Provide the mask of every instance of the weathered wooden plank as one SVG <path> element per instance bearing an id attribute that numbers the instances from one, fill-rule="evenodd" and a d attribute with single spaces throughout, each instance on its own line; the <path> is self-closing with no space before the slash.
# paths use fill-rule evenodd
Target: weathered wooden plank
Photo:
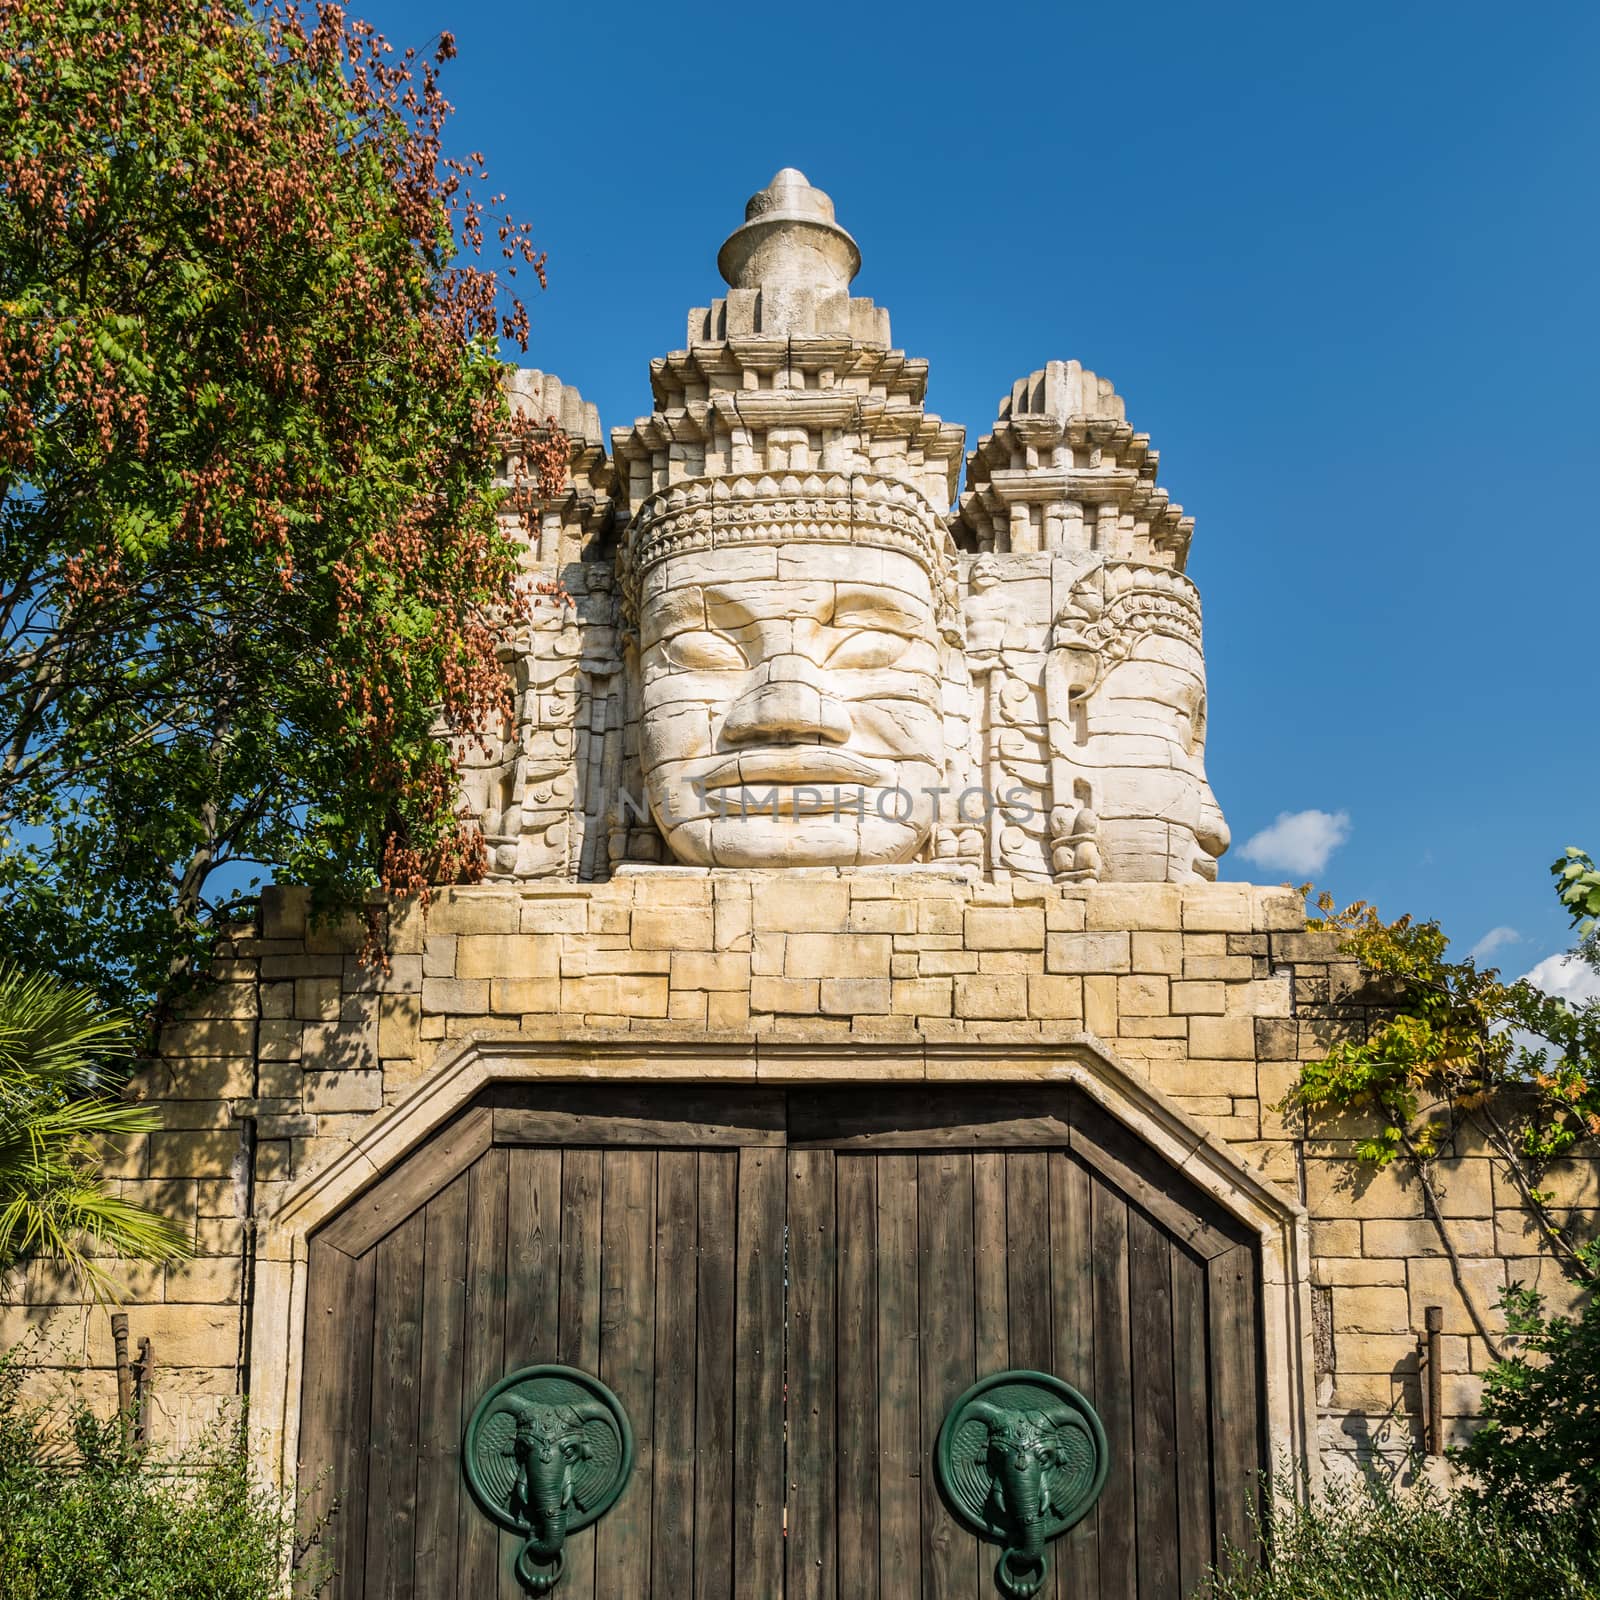
<path id="1" fill-rule="evenodd" d="M 416 1583 L 418 1596 L 449 1594 L 457 1583 L 461 1484 L 459 1451 L 463 1420 L 463 1379 L 469 1184 L 468 1173 L 463 1173 L 426 1204 L 422 1339 L 417 1446 Z"/>
<path id="2" fill-rule="evenodd" d="M 1134 1134 L 1082 1094 L 1074 1094 L 1071 1110 L 1071 1148 L 1090 1166 L 1153 1216 L 1167 1231 L 1205 1257 L 1219 1254 L 1251 1239 L 1248 1229 L 1207 1199 Z"/>
<path id="3" fill-rule="evenodd" d="M 1207 1268 L 1212 1389 L 1213 1493 L 1218 1550 L 1226 1544 L 1251 1555 L 1257 1547 L 1252 1517 L 1257 1508 L 1260 1470 L 1258 1348 L 1259 1338 L 1255 1306 L 1255 1252 L 1243 1246 L 1228 1254 L 1211 1259 Z"/>
<path id="4" fill-rule="evenodd" d="M 1186 1600 L 1179 1586 L 1178 1527 L 1170 1240 L 1139 1208 L 1129 1207 L 1128 1219 L 1132 1386 L 1134 1395 L 1134 1462 L 1139 1600 Z"/>
<path id="5" fill-rule="evenodd" d="M 325 1593 L 343 1600 L 362 1600 L 368 1493 L 367 1449 L 372 1387 L 374 1278 L 375 1258 L 370 1254 L 357 1262 L 325 1245 L 313 1244 L 308 1265 L 298 1512 L 302 1540 L 321 1522 L 317 1542 L 307 1550 L 303 1569 L 312 1580 L 325 1559 L 332 1565 L 336 1577 Z"/>
<path id="6" fill-rule="evenodd" d="M 838 1600 L 879 1600 L 879 1427 L 878 1318 L 875 1238 L 877 1205 L 875 1157 L 865 1154 L 838 1156 L 835 1168 L 838 1257 L 837 1355 L 837 1448 Z"/>
<path id="7" fill-rule="evenodd" d="M 716 1091 L 607 1085 L 599 1095 L 593 1085 L 516 1086 L 514 1104 L 496 1106 L 493 1113 L 496 1144 L 527 1144 L 677 1147 L 781 1146 L 784 1142 L 785 1106 L 782 1091 Z"/>
<path id="8" fill-rule="evenodd" d="M 694 1558 L 694 1600 L 732 1600 L 734 1594 L 732 1501 L 739 1490 L 734 1474 L 735 1314 L 734 1270 L 738 1160 L 737 1152 L 719 1151 L 698 1156 L 698 1204 Z"/>
<path id="9" fill-rule="evenodd" d="M 1174 1380 L 1177 1508 L 1179 1543 L 1179 1591 L 1186 1596 L 1193 1595 L 1215 1557 L 1211 1499 L 1212 1469 L 1208 1418 L 1210 1381 L 1204 1263 L 1177 1244 L 1171 1248 L 1172 1324 Z"/>
<path id="10" fill-rule="evenodd" d="M 561 1152 L 553 1149 L 516 1148 L 503 1151 L 507 1172 L 506 1280 L 503 1337 L 505 1372 L 560 1360 L 558 1324 L 560 1288 L 561 1197 Z M 525 1593 L 511 1568 L 522 1543 L 521 1538 L 503 1530 L 499 1536 L 498 1600 L 525 1600 Z"/>
<path id="11" fill-rule="evenodd" d="M 634 1474 L 616 1505 L 595 1527 L 595 1595 L 649 1597 L 652 1542 L 652 1500 L 655 1476 L 654 1413 L 656 1190 L 657 1154 L 647 1150 L 602 1151 L 601 1278 L 601 1342 L 599 1376 L 618 1396 L 633 1422 L 636 1452 Z"/>
<path id="12" fill-rule="evenodd" d="M 353 1257 L 360 1256 L 443 1189 L 488 1149 L 492 1140 L 492 1114 L 485 1106 L 469 1109 L 352 1204 L 318 1234 L 319 1239 Z"/>
<path id="13" fill-rule="evenodd" d="M 469 1416 L 480 1397 L 506 1373 L 505 1326 L 507 1231 L 507 1169 L 505 1152 L 490 1149 L 469 1170 L 468 1220 L 463 1371 L 463 1406 Z M 500 1529 L 478 1508 L 469 1491 L 460 1494 L 459 1568 L 461 1585 L 467 1594 L 492 1595 L 497 1591 L 500 1548 Z"/>
<path id="14" fill-rule="evenodd" d="M 945 1089 L 919 1085 L 914 1093 L 886 1093 L 881 1087 L 790 1091 L 788 1141 L 792 1148 L 823 1147 L 844 1150 L 914 1150 L 1025 1147 L 1069 1143 L 1068 1097 L 1062 1088 L 1007 1090 L 960 1088 Z"/>
<path id="15" fill-rule="evenodd" d="M 923 1595 L 929 1600 L 970 1600 L 977 1594 L 978 1542 L 947 1514 L 939 1497 L 932 1462 L 939 1427 L 951 1402 L 975 1380 L 972 1157 L 966 1153 L 946 1152 L 918 1157 L 919 1207 L 919 1291 L 922 1339 L 921 1439 L 922 1449 Z"/>
<path id="16" fill-rule="evenodd" d="M 561 1154 L 560 1202 L 560 1277 L 557 1317 L 558 1361 L 587 1372 L 599 1373 L 601 1350 L 601 1274 L 602 1156 L 598 1150 L 570 1150 Z M 567 1539 L 567 1565 L 562 1587 L 584 1600 L 595 1597 L 595 1545 L 598 1525 L 592 1525 Z"/>
<path id="17" fill-rule="evenodd" d="M 739 1153 L 736 1267 L 734 1502 L 733 1530 L 736 1595 L 777 1595 L 783 1593 L 784 1421 L 783 1395 L 785 1158 L 781 1151 L 748 1148 Z"/>
<path id="18" fill-rule="evenodd" d="M 1005 1159 L 1007 1234 L 1007 1284 L 1009 1367 L 1051 1371 L 1053 1359 L 1051 1304 L 1050 1208 L 1047 1154 L 1043 1152 L 1007 1153 Z"/>
<path id="19" fill-rule="evenodd" d="M 667 1150 L 657 1156 L 656 1261 L 654 1473 L 650 1594 L 687 1597 L 693 1591 L 694 1565 L 697 1285 L 697 1157 L 693 1152 Z"/>
<path id="20" fill-rule="evenodd" d="M 1106 1430 L 1109 1460 L 1108 1478 L 1096 1510 L 1099 1569 L 1098 1595 L 1107 1600 L 1137 1600 L 1133 1417 L 1133 1396 L 1131 1386 L 1127 1204 L 1111 1186 L 1096 1179 L 1091 1191 L 1095 1404 Z"/>
<path id="21" fill-rule="evenodd" d="M 906 1153 L 876 1156 L 876 1238 L 879 1424 L 879 1592 L 883 1600 L 922 1594 L 921 1571 L 922 1466 L 920 1361 L 918 1157 Z"/>
<path id="22" fill-rule="evenodd" d="M 978 1375 L 1004 1367 L 1053 1372 L 1051 1215 L 1049 1181 L 1050 1152 L 1020 1151 L 1002 1155 L 1005 1226 L 1003 1254 L 1007 1327 L 1005 1360 L 986 1363 L 980 1348 Z M 1059 1546 L 1052 1549 L 1050 1564 L 1037 1600 L 1057 1600 Z"/>
<path id="23" fill-rule="evenodd" d="M 837 1591 L 835 1378 L 836 1368 L 836 1251 L 833 1151 L 802 1151 L 790 1153 L 788 1176 L 789 1281 L 786 1362 L 788 1385 L 788 1426 L 786 1600 L 834 1600 Z"/>
<path id="24" fill-rule="evenodd" d="M 418 1211 L 375 1248 L 374 1345 L 366 1551 L 366 1600 L 411 1600 L 414 1595 L 416 1472 L 422 1345 L 422 1287 L 425 1246 L 425 1216 Z"/>
<path id="25" fill-rule="evenodd" d="M 1011 1367 L 1008 1324 L 1006 1154 L 997 1151 L 975 1153 L 972 1158 L 973 1182 L 975 1367 L 980 1374 Z"/>
<path id="26" fill-rule="evenodd" d="M 1095 1401 L 1093 1290 L 1093 1249 L 1090 1175 L 1076 1157 L 1063 1151 L 1047 1155 L 1049 1195 L 1053 1372 Z M 1099 1582 L 1097 1511 L 1091 1510 L 1053 1549 L 1052 1566 L 1062 1600 L 1096 1594 Z"/>

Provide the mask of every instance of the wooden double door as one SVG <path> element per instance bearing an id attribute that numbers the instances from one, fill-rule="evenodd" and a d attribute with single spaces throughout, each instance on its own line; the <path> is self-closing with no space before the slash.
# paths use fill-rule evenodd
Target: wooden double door
<path id="1" fill-rule="evenodd" d="M 311 1242 L 299 1462 L 307 1576 L 331 1563 L 341 1600 L 513 1600 L 516 1539 L 487 1521 L 468 1494 L 459 1463 L 463 1427 L 479 1397 L 507 1371 L 554 1361 L 595 1373 L 625 1404 L 636 1436 L 636 1467 L 621 1500 L 593 1527 L 570 1536 L 560 1600 L 901 1600 L 992 1597 L 996 1550 L 967 1534 L 941 1503 L 930 1460 L 946 1407 L 980 1375 L 1017 1366 L 1051 1371 L 1085 1393 L 1105 1423 L 1111 1470 L 1097 1509 L 1055 1546 L 1046 1599 L 1177 1600 L 1193 1591 L 1225 1540 L 1244 1547 L 1263 1454 L 1257 1248 L 1249 1234 L 1075 1089 L 852 1089 L 750 1092 L 651 1090 L 597 1084 L 502 1088 L 458 1118 Z"/>

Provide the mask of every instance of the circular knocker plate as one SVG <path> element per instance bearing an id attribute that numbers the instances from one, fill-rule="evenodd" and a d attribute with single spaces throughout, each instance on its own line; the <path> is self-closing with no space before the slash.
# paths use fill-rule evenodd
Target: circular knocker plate
<path id="1" fill-rule="evenodd" d="M 463 1446 L 463 1466 L 469 1488 L 480 1509 L 502 1527 L 526 1537 L 515 1571 L 529 1593 L 545 1594 L 557 1584 L 564 1568 L 565 1536 L 594 1522 L 612 1506 L 626 1485 L 633 1464 L 634 1444 L 629 1418 L 617 1396 L 599 1380 L 579 1370 L 557 1365 L 541 1365 L 518 1370 L 501 1379 L 477 1404 L 467 1425 Z"/>
<path id="2" fill-rule="evenodd" d="M 1060 1379 L 1045 1373 L 1013 1370 L 987 1376 L 962 1394 L 948 1410 L 938 1438 L 935 1467 L 939 1488 L 953 1515 L 980 1538 L 1004 1547 L 994 1576 L 1003 1594 L 1024 1600 L 1042 1586 L 1048 1567 L 1047 1544 L 1069 1530 L 1091 1508 L 1104 1485 L 1109 1459 L 1101 1420 L 1084 1397 Z"/>

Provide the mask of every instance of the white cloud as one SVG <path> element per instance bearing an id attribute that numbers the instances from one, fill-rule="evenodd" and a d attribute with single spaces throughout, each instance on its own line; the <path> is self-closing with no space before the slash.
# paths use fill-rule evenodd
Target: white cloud
<path id="1" fill-rule="evenodd" d="M 1504 925 L 1500 925 L 1492 928 L 1480 938 L 1468 953 L 1469 958 L 1480 963 L 1484 961 L 1501 947 L 1522 942 L 1522 937 L 1517 929 Z"/>
<path id="2" fill-rule="evenodd" d="M 1548 993 L 1578 1004 L 1600 997 L 1600 973 L 1581 960 L 1569 954 L 1563 953 L 1547 957 L 1522 976 L 1526 980 Z"/>
<path id="3" fill-rule="evenodd" d="M 1313 877 L 1324 869 L 1333 851 L 1347 840 L 1352 829 L 1348 811 L 1331 813 L 1315 809 L 1300 812 L 1279 814 L 1274 823 L 1254 835 L 1241 846 L 1240 854 L 1255 864 Z"/>

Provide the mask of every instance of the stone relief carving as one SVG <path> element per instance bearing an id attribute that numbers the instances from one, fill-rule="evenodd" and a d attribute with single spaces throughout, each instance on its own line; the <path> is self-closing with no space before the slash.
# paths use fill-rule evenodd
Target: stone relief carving
<path id="1" fill-rule="evenodd" d="M 1198 594 L 1183 572 L 1193 525 L 1155 484 L 1158 455 L 1128 423 L 1112 384 L 1072 362 L 1053 362 L 1014 385 L 991 432 L 963 460 L 964 430 L 926 412 L 927 364 L 891 347 L 887 311 L 848 292 L 861 255 L 824 194 L 788 168 L 754 198 L 718 257 L 729 293 L 689 315 L 687 347 L 652 362 L 653 412 L 602 440 L 598 418 L 573 389 L 537 372 L 509 377 L 514 404 L 556 420 L 573 442 L 568 486 L 543 512 L 526 564 L 572 597 L 540 613 L 507 662 L 517 685 L 516 721 L 486 751 L 464 751 L 464 798 L 486 833 L 493 877 L 602 879 L 628 861 L 745 868 L 945 862 L 1004 878 L 1180 882 L 1214 877 L 1229 834 L 1204 772 L 1205 683 Z"/>

